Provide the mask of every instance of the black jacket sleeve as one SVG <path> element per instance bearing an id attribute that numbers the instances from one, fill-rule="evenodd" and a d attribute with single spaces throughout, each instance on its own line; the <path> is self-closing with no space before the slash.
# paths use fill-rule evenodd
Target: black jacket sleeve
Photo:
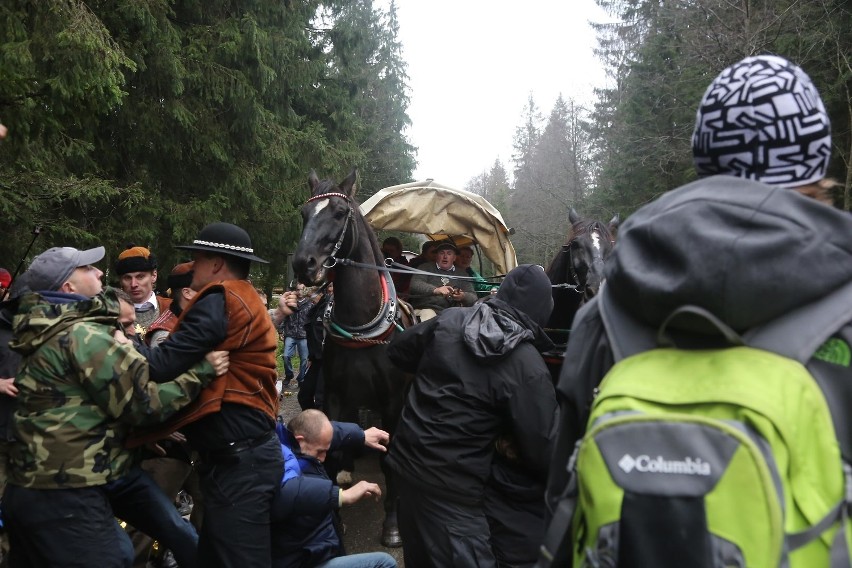
<path id="1" fill-rule="evenodd" d="M 364 431 L 358 424 L 346 422 L 331 421 L 333 429 L 333 435 L 329 450 L 333 451 L 346 449 L 353 450 L 364 449 L 365 436 Z"/>
<path id="2" fill-rule="evenodd" d="M 556 391 L 560 402 L 560 422 L 548 479 L 546 498 L 548 511 L 552 513 L 568 481 L 567 464 L 578 440 L 584 435 L 596 389 L 605 375 L 615 363 L 596 302 L 577 313 L 567 346 Z"/>
<path id="3" fill-rule="evenodd" d="M 216 292 L 211 292 L 193 304 L 183 317 L 179 330 L 173 333 L 155 349 L 141 350 L 150 364 L 150 379 L 159 382 L 171 379 L 184 372 L 225 340 L 227 332 L 227 315 L 225 309 L 224 294 Z"/>
<path id="4" fill-rule="evenodd" d="M 274 498 L 271 514 L 273 522 L 289 522 L 295 517 L 306 515 L 319 516 L 331 513 L 338 508 L 340 488 L 334 486 L 331 480 L 317 477 L 301 475 L 287 481 L 278 489 Z"/>
<path id="5" fill-rule="evenodd" d="M 416 372 L 423 354 L 433 335 L 439 319 L 436 317 L 409 328 L 394 337 L 387 349 L 387 354 L 392 363 L 402 370 L 411 373 Z"/>

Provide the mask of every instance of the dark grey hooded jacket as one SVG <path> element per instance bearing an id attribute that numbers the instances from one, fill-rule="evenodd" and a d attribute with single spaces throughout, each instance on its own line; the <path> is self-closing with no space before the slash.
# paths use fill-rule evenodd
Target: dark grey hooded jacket
<path id="1" fill-rule="evenodd" d="M 740 334 L 762 326 L 793 310 L 820 300 L 852 282 L 852 215 L 791 191 L 729 176 L 715 176 L 691 183 L 668 193 L 634 213 L 623 226 L 611 257 L 607 261 L 604 295 L 637 322 L 654 331 L 675 308 L 689 304 L 706 309 Z M 584 433 L 595 388 L 617 359 L 643 348 L 654 348 L 654 342 L 626 349 L 606 336 L 600 311 L 600 297 L 583 307 L 575 319 L 557 388 L 562 410 L 559 439 L 548 483 L 548 498 L 557 495 L 566 482 L 565 466 L 575 443 Z M 840 384 L 851 385 L 850 354 L 852 330 L 840 320 L 835 326 L 833 354 L 819 353 L 807 365 L 827 393 L 828 402 L 849 408 L 852 392 Z M 694 321 L 675 319 L 670 330 L 693 340 L 703 337 Z"/>
<path id="2" fill-rule="evenodd" d="M 498 437 L 511 438 L 518 453 L 518 464 L 536 478 L 545 480 L 558 420 L 555 393 L 549 373 L 539 352 L 552 346 L 541 328 L 552 310 L 549 281 L 540 267 L 524 264 L 509 273 L 496 297 L 468 308 L 448 308 L 436 317 L 400 333 L 388 346 L 388 356 L 399 368 L 415 374 L 398 426 L 390 445 L 387 462 L 395 472 L 427 492 L 471 504 L 481 504 L 485 484 L 489 476 Z"/>

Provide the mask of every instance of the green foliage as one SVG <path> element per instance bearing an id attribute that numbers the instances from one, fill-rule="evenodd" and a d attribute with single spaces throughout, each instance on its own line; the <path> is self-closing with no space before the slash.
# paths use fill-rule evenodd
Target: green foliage
<path id="1" fill-rule="evenodd" d="M 165 268 L 185 258 L 171 246 L 191 239 L 203 225 L 218 219 L 238 224 L 250 231 L 257 254 L 270 260 L 270 265 L 253 267 L 252 277 L 260 287 L 269 288 L 286 274 L 286 255 L 293 250 L 301 229 L 298 210 L 307 195 L 307 175 L 311 168 L 335 176 L 355 165 L 378 187 L 411 179 L 414 151 L 402 133 L 408 124 L 405 64 L 401 59 L 393 4 L 388 15 L 373 9 L 370 1 L 296 2 L 167 0 L 59 1 L 34 2 L 14 0 L 0 7 L 0 117 L 11 131 L 0 152 L 0 206 L 9 224 L 27 229 L 38 222 L 47 229 L 33 253 L 52 245 L 106 245 L 109 266 L 127 242 L 150 247 Z M 17 258 L 32 238 L 23 231 L 0 244 L 0 258 Z"/>
<path id="2" fill-rule="evenodd" d="M 607 67 L 613 86 L 600 90 L 591 123 L 600 170 L 591 200 L 593 208 L 615 208 L 624 216 L 662 193 L 694 179 L 691 157 L 691 137 L 696 109 L 706 87 L 722 69 L 748 55 L 774 52 L 800 64 L 816 83 L 832 118 L 835 155 L 831 173 L 845 183 L 844 208 L 850 209 L 849 197 L 852 136 L 850 129 L 850 87 L 852 72 L 848 58 L 848 46 L 852 44 L 852 7 L 840 0 L 818 0 L 813 2 L 756 0 L 733 3 L 722 0 L 598 0 L 598 4 L 621 22 L 596 26 L 599 37 L 598 54 Z"/>

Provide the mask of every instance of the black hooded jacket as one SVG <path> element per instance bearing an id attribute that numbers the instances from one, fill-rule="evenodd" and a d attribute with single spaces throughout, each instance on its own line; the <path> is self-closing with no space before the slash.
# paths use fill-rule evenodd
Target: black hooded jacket
<path id="1" fill-rule="evenodd" d="M 605 290 L 601 293 L 645 327 L 654 331 L 675 308 L 688 304 L 700 306 L 740 333 L 768 323 L 796 308 L 818 301 L 852 281 L 852 216 L 793 191 L 729 176 L 713 176 L 672 191 L 634 213 L 623 226 L 611 257 L 607 260 Z M 560 434 L 547 486 L 550 507 L 567 482 L 566 464 L 577 440 L 584 434 L 596 387 L 619 357 L 605 331 L 599 307 L 600 296 L 582 308 L 576 315 L 557 388 L 561 409 Z M 850 408 L 852 397 L 849 354 L 852 343 L 852 325 L 837 328 L 834 339 L 845 345 L 846 357 L 817 355 L 807 364 L 825 392 L 830 406 Z M 695 338 L 696 329 L 686 320 L 674 323 L 672 331 Z M 840 422 L 834 421 L 839 437 L 852 437 L 852 433 L 844 433 Z M 852 449 L 846 448 L 843 455 L 852 458 Z"/>
<path id="2" fill-rule="evenodd" d="M 396 473 L 429 493 L 469 504 L 481 504 L 485 485 L 489 477 L 497 440 L 510 438 L 519 455 L 518 462 L 533 477 L 541 480 L 545 478 L 558 421 L 555 395 L 549 373 L 539 353 L 552 345 L 541 329 L 551 311 L 550 284 L 540 267 L 525 265 L 510 272 L 495 298 L 468 308 L 448 308 L 437 317 L 400 333 L 388 347 L 388 357 L 404 371 L 416 373 L 394 437 L 391 441 L 387 462 Z"/>

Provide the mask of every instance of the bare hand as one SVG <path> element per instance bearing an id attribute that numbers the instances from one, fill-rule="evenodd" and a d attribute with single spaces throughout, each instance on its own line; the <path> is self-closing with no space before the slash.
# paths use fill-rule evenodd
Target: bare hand
<path id="1" fill-rule="evenodd" d="M 177 431 L 171 433 L 165 438 L 157 442 L 149 442 L 145 444 L 146 448 L 150 451 L 161 457 L 167 454 L 166 450 L 160 445 L 160 441 L 169 441 L 179 443 L 186 443 L 186 437 L 181 432 Z"/>
<path id="2" fill-rule="evenodd" d="M 434 294 L 442 296 L 445 298 L 449 298 L 453 295 L 454 290 L 452 286 L 445 285 L 438 287 L 434 290 Z"/>
<path id="3" fill-rule="evenodd" d="M 121 329 L 113 331 L 113 336 L 116 342 L 120 344 L 127 344 L 132 343 Z"/>
<path id="4" fill-rule="evenodd" d="M 377 501 L 379 501 L 381 496 L 381 489 L 377 484 L 366 481 L 360 481 L 348 489 L 341 490 L 342 498 L 341 502 L 343 506 L 351 505 L 366 497 L 372 497 Z"/>
<path id="5" fill-rule="evenodd" d="M 386 446 L 389 442 L 389 433 L 375 427 L 372 427 L 364 431 L 365 437 L 365 446 L 378 450 L 382 452 L 387 452 Z"/>
<path id="6" fill-rule="evenodd" d="M 160 457 L 167 455 L 165 449 L 157 443 L 153 442 L 148 442 L 144 445 L 149 451 Z"/>
<path id="7" fill-rule="evenodd" d="M 222 376 L 228 371 L 229 365 L 229 353 L 226 351 L 210 351 L 204 358 L 212 365 L 217 376 Z"/>
<path id="8" fill-rule="evenodd" d="M 168 435 L 166 439 L 173 442 L 178 443 L 185 443 L 187 440 L 185 436 L 180 431 L 175 431 Z"/>
<path id="9" fill-rule="evenodd" d="M 0 394 L 2 394 L 14 398 L 16 398 L 18 394 L 18 390 L 14 383 L 14 377 L 9 378 L 0 378 Z"/>

